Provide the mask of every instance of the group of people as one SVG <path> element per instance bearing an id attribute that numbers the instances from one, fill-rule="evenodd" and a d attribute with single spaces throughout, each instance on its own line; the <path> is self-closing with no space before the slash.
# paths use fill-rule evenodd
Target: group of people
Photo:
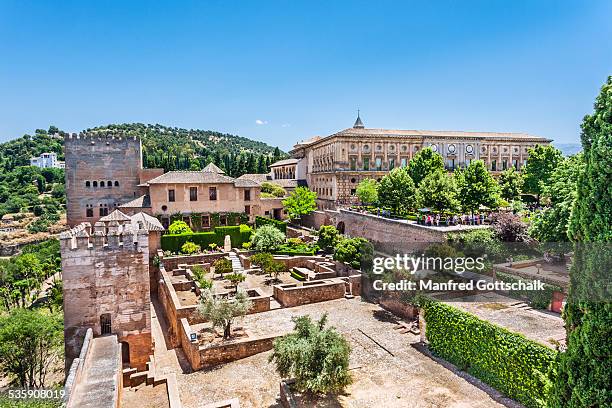
<path id="1" fill-rule="evenodd" d="M 440 214 L 426 214 L 417 218 L 417 223 L 428 226 L 440 226 L 463 225 L 479 225 L 490 224 L 492 217 L 492 213 L 490 212 L 485 215 L 484 213 L 467 215 L 469 214 L 447 216 L 443 219 Z"/>

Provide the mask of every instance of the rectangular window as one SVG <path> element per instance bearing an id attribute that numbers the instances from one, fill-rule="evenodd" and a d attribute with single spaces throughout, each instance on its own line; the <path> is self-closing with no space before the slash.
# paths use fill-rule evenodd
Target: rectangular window
<path id="1" fill-rule="evenodd" d="M 190 201 L 197 201 L 198 191 L 197 187 L 190 187 L 189 192 L 190 190 Z"/>
<path id="2" fill-rule="evenodd" d="M 100 207 L 99 212 L 100 217 L 108 215 L 108 208 L 104 207 Z"/>
<path id="3" fill-rule="evenodd" d="M 208 215 L 203 215 L 202 218 L 202 227 L 205 228 L 209 228 L 210 226 L 210 216 Z"/>
<path id="4" fill-rule="evenodd" d="M 356 193 L 356 188 L 355 190 L 354 188 L 350 190 L 350 193 L 353 197 Z"/>
<path id="5" fill-rule="evenodd" d="M 87 208 L 86 211 L 86 217 L 92 217 L 94 216 L 93 209 L 94 208 Z"/>
<path id="6" fill-rule="evenodd" d="M 376 157 L 375 160 L 375 168 L 377 171 L 381 171 L 382 169 L 382 158 L 380 157 Z"/>
<path id="7" fill-rule="evenodd" d="M 407 165 L 407 159 L 406 157 L 402 157 L 400 161 L 400 167 L 406 167 Z"/>
<path id="8" fill-rule="evenodd" d="M 168 189 L 168 201 L 171 202 L 175 202 L 175 191 L 174 189 L 170 189 L 169 191 Z"/>
<path id="9" fill-rule="evenodd" d="M 492 160 L 491 163 L 491 171 L 497 171 L 496 160 Z"/>
<path id="10" fill-rule="evenodd" d="M 518 169 L 518 165 L 519 167 L 518 160 L 514 159 L 516 160 L 513 160 L 513 166 L 517 171 Z"/>
<path id="11" fill-rule="evenodd" d="M 389 170 L 391 170 L 395 168 L 395 159 L 393 158 L 389 158 Z"/>
<path id="12" fill-rule="evenodd" d="M 245 215 L 246 213 L 247 215 L 250 214 L 250 207 L 251 206 L 247 205 L 244 208 Z"/>
<path id="13" fill-rule="evenodd" d="M 212 202 L 213 201 L 217 200 L 217 191 L 216 187 L 209 187 L 209 198 Z"/>
<path id="14" fill-rule="evenodd" d="M 363 158 L 363 170 L 368 171 L 370 167 L 369 165 L 370 159 L 368 158 Z"/>
<path id="15" fill-rule="evenodd" d="M 503 160 L 502 163 L 502 170 L 507 170 L 507 160 Z"/>
<path id="16" fill-rule="evenodd" d="M 350 169 L 351 171 L 355 171 L 357 166 L 357 158 L 355 157 L 351 157 L 350 160 Z"/>
<path id="17" fill-rule="evenodd" d="M 251 198 L 250 193 L 251 193 L 250 189 L 246 189 L 245 191 L 244 189 L 244 200 L 246 201 L 250 201 Z"/>

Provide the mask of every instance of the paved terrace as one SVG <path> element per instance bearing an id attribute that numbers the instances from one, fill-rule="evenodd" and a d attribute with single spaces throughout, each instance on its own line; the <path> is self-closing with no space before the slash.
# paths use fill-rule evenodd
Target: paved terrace
<path id="1" fill-rule="evenodd" d="M 395 318 L 378 306 L 356 298 L 350 300 L 342 299 L 249 315 L 239 320 L 236 324 L 245 326 L 256 333 L 281 333 L 292 329 L 291 317 L 308 314 L 317 319 L 325 312 L 329 312 L 329 324 L 336 327 L 350 342 L 352 349 L 350 360 L 354 381 L 345 394 L 316 405 L 309 401 L 302 406 L 315 407 L 456 407 L 503 407 L 488 394 L 414 349 L 410 344 L 420 341 L 417 335 L 401 334 L 395 328 Z M 155 357 L 159 373 L 176 372 L 181 401 L 186 408 L 200 408 L 210 403 L 236 397 L 240 400 L 241 407 L 257 407 L 276 408 L 280 406 L 277 400 L 280 378 L 269 361 L 270 351 L 206 370 L 190 373 L 181 349 L 168 350 L 163 335 L 165 323 L 162 310 L 154 297 L 153 330 L 156 344 Z"/>

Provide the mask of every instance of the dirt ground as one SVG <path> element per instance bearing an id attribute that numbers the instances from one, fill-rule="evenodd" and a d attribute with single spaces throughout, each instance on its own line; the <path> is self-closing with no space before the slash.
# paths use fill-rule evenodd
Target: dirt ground
<path id="1" fill-rule="evenodd" d="M 350 366 L 354 382 L 346 390 L 345 394 L 332 398 L 303 401 L 303 407 L 352 407 L 356 408 L 391 407 L 502 407 L 484 388 L 480 389 L 410 346 L 419 340 L 417 335 L 401 334 L 394 328 L 396 321 L 394 316 L 375 305 L 356 298 L 349 300 L 343 299 L 245 316 L 237 323 L 258 334 L 287 332 L 293 328 L 291 317 L 308 314 L 316 319 L 325 312 L 329 312 L 329 325 L 336 327 L 351 344 Z M 210 403 L 236 397 L 240 400 L 241 407 L 280 407 L 278 400 L 280 378 L 269 361 L 270 351 L 210 369 L 191 373 L 181 350 L 169 350 L 163 347 L 164 319 L 160 316 L 153 319 L 153 330 L 156 341 L 156 358 L 159 372 L 176 372 L 181 401 L 186 408 L 200 408 Z"/>

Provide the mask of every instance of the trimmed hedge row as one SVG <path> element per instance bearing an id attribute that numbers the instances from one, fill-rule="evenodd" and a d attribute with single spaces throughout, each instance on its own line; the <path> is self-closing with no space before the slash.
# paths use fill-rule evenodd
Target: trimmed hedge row
<path id="1" fill-rule="evenodd" d="M 505 394 L 529 407 L 539 408 L 545 405 L 546 397 L 544 390 L 545 380 L 539 373 L 546 377 L 554 363 L 556 352 L 525 337 L 480 319 L 473 315 L 443 303 L 430 302 L 424 305 L 426 326 L 426 333 L 430 348 L 435 354 L 454 364 Z"/>
<path id="2" fill-rule="evenodd" d="M 529 290 L 523 291 L 519 290 L 515 291 L 510 291 L 510 295 L 514 297 L 524 298 L 528 300 L 531 307 L 539 309 L 548 309 L 553 299 L 553 294 L 555 291 L 562 292 L 560 287 L 544 283 L 543 282 L 544 290 L 542 291 L 537 291 Z M 515 283 L 520 281 L 531 282 L 531 280 L 517 277 L 512 275 L 500 272 L 496 272 L 496 275 L 499 280 L 509 283 Z"/>
<path id="3" fill-rule="evenodd" d="M 192 242 L 198 245 L 204 250 L 209 248 L 209 244 L 216 244 L 221 247 L 224 245 L 224 240 L 226 235 L 230 236 L 232 247 L 241 247 L 243 242 L 249 242 L 252 230 L 248 225 L 242 225 L 238 226 L 231 226 L 215 227 L 213 232 L 197 232 L 189 234 L 167 234 L 162 236 L 161 241 L 161 246 L 164 251 L 179 252 L 182 246 L 185 242 Z"/>
<path id="4" fill-rule="evenodd" d="M 255 219 L 255 228 L 257 228 L 264 225 L 272 225 L 274 226 L 282 232 L 286 234 L 286 229 L 287 225 L 285 222 L 265 217 L 260 216 L 256 216 Z"/>

